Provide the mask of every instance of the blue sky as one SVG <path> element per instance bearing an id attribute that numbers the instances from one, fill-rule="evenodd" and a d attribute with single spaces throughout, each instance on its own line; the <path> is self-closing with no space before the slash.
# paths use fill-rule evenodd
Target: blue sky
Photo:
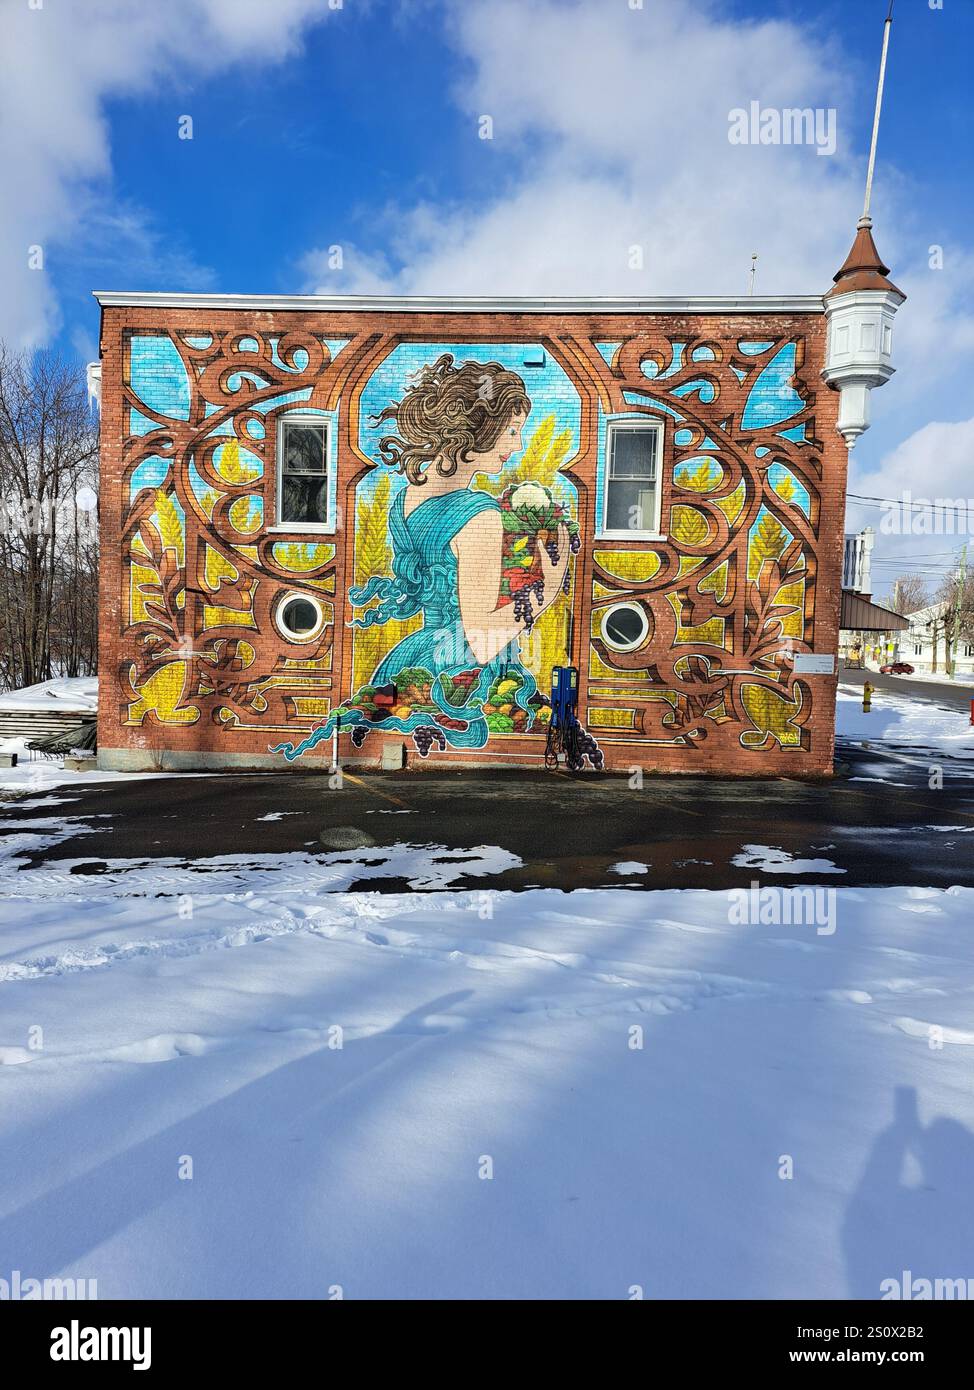
<path id="1" fill-rule="evenodd" d="M 155 7 L 124 0 L 45 0 L 40 11 L 5 0 L 0 38 L 19 58 L 0 98 L 2 124 L 19 138 L 3 143 L 4 186 L 23 190 L 0 236 L 0 333 L 10 342 L 49 343 L 87 359 L 95 355 L 98 317 L 90 289 L 476 293 L 740 293 L 753 249 L 759 252 L 757 288 L 773 294 L 823 291 L 851 243 L 861 198 L 885 0 L 643 0 L 508 0 L 311 0 L 172 0 Z M 893 496 L 920 480 L 940 497 L 967 493 L 974 433 L 966 364 L 974 344 L 971 160 L 966 68 L 974 48 L 974 2 L 897 0 L 874 200 L 877 244 L 910 297 L 897 322 L 897 377 L 873 397 L 874 424 L 853 455 L 853 490 Z M 734 148 L 727 141 L 727 112 L 751 101 L 836 109 L 836 155 L 822 158 L 812 149 Z M 25 246 L 44 247 L 44 271 L 26 271 Z M 625 252 L 635 243 L 646 251 L 642 270 L 631 270 Z M 928 246 L 944 247 L 944 270 L 929 269 Z M 193 118 L 193 140 L 177 139 L 179 117 Z M 342 246 L 343 270 L 329 268 L 327 250 Z M 493 118 L 493 139 L 477 138 L 483 114 Z M 849 510 L 859 525 L 879 514 Z M 889 539 L 890 557 L 910 547 Z"/>

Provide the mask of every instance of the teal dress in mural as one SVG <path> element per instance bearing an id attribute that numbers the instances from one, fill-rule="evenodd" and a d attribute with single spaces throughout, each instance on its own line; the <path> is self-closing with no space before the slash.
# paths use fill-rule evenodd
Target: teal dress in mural
<path id="1" fill-rule="evenodd" d="M 375 577 L 348 592 L 351 604 L 365 610 L 352 623 L 360 628 L 423 615 L 423 627 L 401 639 L 375 670 L 369 683 L 300 744 L 275 746 L 290 761 L 332 734 L 340 717 L 342 732 L 350 731 L 357 745 L 370 729 L 410 733 L 424 757 L 432 744 L 466 749 L 483 748 L 492 730 L 500 733 L 530 728 L 536 712 L 537 682 L 517 658 L 517 639 L 486 664 L 480 664 L 469 647 L 461 620 L 458 587 L 458 563 L 450 544 L 470 520 L 487 510 L 500 510 L 497 500 L 483 491 L 467 489 L 431 496 L 404 516 L 405 488 L 401 489 L 390 507 L 389 525 L 393 551 L 392 577 Z"/>

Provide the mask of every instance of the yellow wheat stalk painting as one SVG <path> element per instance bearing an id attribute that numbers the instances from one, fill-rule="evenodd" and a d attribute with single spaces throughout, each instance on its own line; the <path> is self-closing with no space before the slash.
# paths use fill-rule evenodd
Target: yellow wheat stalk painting
<path id="1" fill-rule="evenodd" d="M 499 496 L 510 486 L 528 481 L 535 481 L 550 488 L 557 483 L 559 473 L 567 457 L 572 444 L 572 433 L 570 429 L 564 429 L 555 436 L 556 418 L 554 414 L 548 414 L 538 425 L 517 464 L 507 468 L 498 477 L 482 477 L 477 484 L 492 495 Z"/>
<path id="2" fill-rule="evenodd" d="M 216 470 L 230 485 L 240 485 L 260 478 L 261 470 L 257 463 L 249 464 L 242 459 L 238 441 L 234 438 L 229 438 L 219 451 L 219 460 L 216 464 Z"/>
<path id="3" fill-rule="evenodd" d="M 748 554 L 748 580 L 757 580 L 765 561 L 779 559 L 789 542 L 789 535 L 774 517 L 766 511 L 761 517 L 750 539 Z"/>
<path id="4" fill-rule="evenodd" d="M 377 479 L 370 501 L 366 497 L 359 498 L 356 509 L 355 561 L 355 584 L 363 585 L 374 576 L 390 576 L 393 557 L 388 524 L 392 480 L 387 473 Z M 422 624 L 421 614 L 404 621 L 392 621 L 354 630 L 353 649 L 352 694 L 368 682 L 381 661 L 404 636 L 418 629 Z"/>
<path id="5" fill-rule="evenodd" d="M 160 489 L 156 493 L 156 505 L 153 519 L 163 547 L 175 550 L 179 564 L 183 564 L 184 548 L 184 537 L 182 520 L 171 495 Z"/>

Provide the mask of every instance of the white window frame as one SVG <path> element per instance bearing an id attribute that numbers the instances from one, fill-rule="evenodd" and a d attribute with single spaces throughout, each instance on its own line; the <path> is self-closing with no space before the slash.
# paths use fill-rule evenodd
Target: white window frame
<path id="1" fill-rule="evenodd" d="M 334 534 L 336 529 L 332 508 L 333 477 L 332 444 L 332 421 L 323 415 L 293 411 L 283 413 L 277 421 L 275 462 L 276 472 L 275 524 L 268 530 L 292 534 Z M 324 431 L 325 484 L 326 518 L 324 522 L 299 522 L 285 521 L 282 516 L 283 501 L 284 463 L 284 432 L 287 425 L 314 426 Z"/>
<path id="2" fill-rule="evenodd" d="M 633 600 L 623 599 L 606 607 L 603 611 L 599 623 L 599 632 L 602 639 L 611 651 L 619 653 L 626 653 L 636 650 L 643 644 L 649 631 L 649 619 L 642 605 Z M 605 628 L 612 613 L 622 608 L 631 609 L 637 613 L 641 621 L 642 627 L 640 634 L 635 640 L 622 644 L 617 643 L 609 637 Z"/>
<path id="3" fill-rule="evenodd" d="M 279 631 L 291 644 L 302 644 L 312 642 L 319 638 L 326 624 L 327 619 L 323 604 L 316 595 L 292 590 L 282 595 L 275 607 L 274 613 L 275 623 Z M 288 604 L 296 600 L 307 602 L 317 612 L 318 620 L 314 628 L 302 633 L 288 626 L 283 615 Z"/>
<path id="4" fill-rule="evenodd" d="M 607 420 L 604 456 L 600 462 L 602 473 L 602 503 L 598 539 L 640 541 L 664 541 L 668 539 L 661 529 L 664 421 L 641 417 L 623 417 Z M 615 433 L 620 430 L 652 432 L 656 438 L 656 453 L 655 504 L 652 530 L 609 530 L 606 523 L 608 508 L 609 489 L 612 481 L 611 472 L 612 455 Z"/>

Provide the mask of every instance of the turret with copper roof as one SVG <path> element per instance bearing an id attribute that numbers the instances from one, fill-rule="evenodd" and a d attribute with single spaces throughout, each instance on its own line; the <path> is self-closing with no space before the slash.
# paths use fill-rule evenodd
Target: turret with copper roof
<path id="1" fill-rule="evenodd" d="M 870 205 L 889 37 L 892 20 L 892 2 L 885 24 L 863 211 L 852 247 L 824 298 L 828 335 L 824 380 L 840 392 L 840 408 L 837 427 L 850 449 L 869 426 L 869 391 L 883 384 L 894 372 L 891 359 L 893 317 L 907 296 L 888 279 L 889 270 L 880 257 L 873 238 Z"/>

